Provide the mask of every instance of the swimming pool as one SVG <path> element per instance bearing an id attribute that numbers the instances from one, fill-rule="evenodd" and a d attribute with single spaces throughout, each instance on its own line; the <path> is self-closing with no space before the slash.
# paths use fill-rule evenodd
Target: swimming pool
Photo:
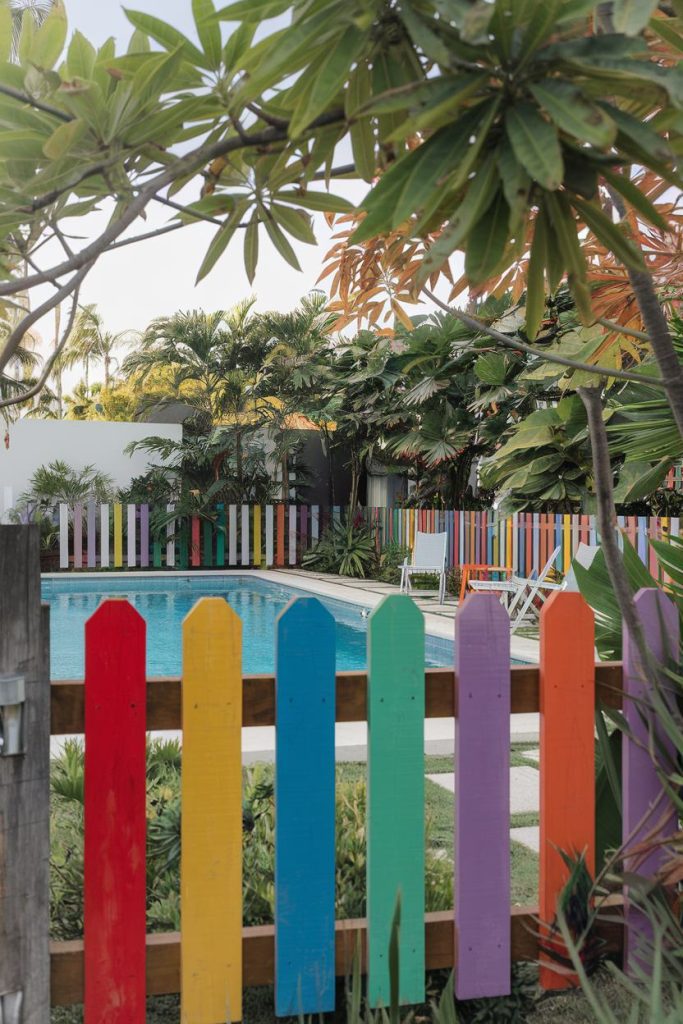
<path id="1" fill-rule="evenodd" d="M 42 579 L 42 596 L 51 606 L 51 679 L 84 678 L 84 624 L 104 597 L 125 594 L 147 622 L 147 671 L 150 676 L 178 676 L 181 670 L 182 620 L 200 597 L 217 595 L 225 598 L 241 618 L 243 625 L 243 670 L 245 674 L 274 672 L 274 620 L 293 596 L 311 596 L 306 592 L 248 575 L 232 575 L 219 577 L 195 576 L 106 578 L 78 578 Z M 366 618 L 362 606 L 321 596 L 321 601 L 334 617 L 336 624 L 337 670 L 363 669 L 366 665 Z M 450 640 L 429 636 L 426 640 L 426 664 L 432 666 L 452 664 L 453 646 Z"/>

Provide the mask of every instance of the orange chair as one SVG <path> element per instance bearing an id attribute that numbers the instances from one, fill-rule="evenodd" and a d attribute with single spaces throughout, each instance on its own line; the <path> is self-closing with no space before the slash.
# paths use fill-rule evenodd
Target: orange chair
<path id="1" fill-rule="evenodd" d="M 479 573 L 495 573 L 504 574 L 506 581 L 511 578 L 513 571 L 512 567 L 493 566 L 482 564 L 466 564 L 461 567 L 462 571 L 460 592 L 459 597 L 459 602 L 462 603 L 466 594 L 469 582 L 471 578 L 480 578 Z"/>

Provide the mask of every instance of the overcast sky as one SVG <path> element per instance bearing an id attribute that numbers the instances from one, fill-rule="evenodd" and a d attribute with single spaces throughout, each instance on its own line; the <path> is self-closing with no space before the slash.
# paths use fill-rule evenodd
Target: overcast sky
<path id="1" fill-rule="evenodd" d="M 284 263 L 261 231 L 259 263 L 254 284 L 250 286 L 243 267 L 241 236 L 237 236 L 210 275 L 198 285 L 194 284 L 197 270 L 216 228 L 200 223 L 173 234 L 125 248 L 102 257 L 87 279 L 81 293 L 81 302 L 96 303 L 109 330 L 142 329 L 155 317 L 181 309 L 201 308 L 211 310 L 228 307 L 247 295 L 255 294 L 258 309 L 290 310 L 302 295 L 314 287 L 323 266 L 323 257 L 330 245 L 331 234 L 321 214 L 315 214 L 315 226 L 318 243 L 315 247 L 293 242 L 302 268 L 300 274 Z M 118 0 L 66 0 L 70 33 L 77 27 L 96 45 L 101 45 L 108 36 L 116 36 L 118 50 L 126 46 L 132 29 Z M 194 38 L 190 0 L 130 0 L 131 8 L 156 14 Z M 335 182 L 333 189 L 355 201 L 360 200 L 368 187 L 362 182 Z M 129 234 L 168 222 L 167 211 L 156 207 L 150 210 L 147 222 L 138 221 Z M 46 347 L 52 341 L 53 329 L 51 321 L 38 325 Z M 77 225 L 81 232 L 94 230 L 94 221 L 90 217 L 84 225 Z M 70 373 L 66 385 L 74 383 Z"/>

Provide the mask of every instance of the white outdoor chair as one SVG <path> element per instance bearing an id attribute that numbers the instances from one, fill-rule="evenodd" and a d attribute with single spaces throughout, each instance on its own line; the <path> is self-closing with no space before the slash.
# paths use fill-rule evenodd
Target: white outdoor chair
<path id="1" fill-rule="evenodd" d="M 514 575 L 508 580 L 469 580 L 469 587 L 476 592 L 495 592 L 501 594 L 501 601 L 507 609 L 510 619 L 512 634 L 517 630 L 531 610 L 535 611 L 534 600 L 539 597 L 543 603 L 551 592 L 565 589 L 566 583 L 555 583 L 545 580 L 561 548 L 557 546 L 538 576 L 527 578 Z"/>
<path id="2" fill-rule="evenodd" d="M 416 532 L 411 562 L 406 558 L 401 569 L 401 581 L 400 586 L 401 592 L 409 593 L 411 589 L 410 575 L 421 574 L 434 574 L 439 576 L 439 603 L 443 604 L 445 599 L 446 583 L 446 566 L 448 533 L 426 533 Z"/>

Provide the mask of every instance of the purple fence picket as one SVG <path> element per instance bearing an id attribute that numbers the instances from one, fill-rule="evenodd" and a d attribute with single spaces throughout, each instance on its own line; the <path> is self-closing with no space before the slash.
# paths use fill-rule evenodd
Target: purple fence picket
<path id="1" fill-rule="evenodd" d="M 455 701 L 458 712 L 455 722 L 455 867 L 454 890 L 456 938 L 456 993 L 459 1000 L 509 994 L 511 945 L 510 927 L 509 762 L 510 722 L 510 621 L 496 594 L 470 594 L 456 618 L 456 647 Z"/>
<path id="2" fill-rule="evenodd" d="M 676 606 L 661 590 L 641 589 L 634 600 L 652 662 L 643 666 L 635 639 L 624 626 L 623 663 L 624 713 L 632 736 L 624 734 L 622 756 L 623 841 L 626 851 L 633 850 L 632 855 L 625 858 L 625 868 L 631 873 L 652 877 L 662 865 L 667 856 L 666 848 L 659 846 L 646 853 L 634 849 L 654 837 L 670 834 L 676 829 L 675 805 L 665 793 L 657 769 L 670 772 L 675 761 L 675 752 L 670 741 L 654 724 L 663 718 L 657 711 L 658 704 L 680 721 L 680 714 L 676 709 L 676 689 L 668 683 L 661 668 L 671 659 L 677 659 L 679 650 L 679 618 Z M 626 897 L 625 963 L 630 971 L 647 959 L 637 955 L 651 937 L 650 921 Z M 655 753 L 658 765 L 652 760 Z"/>

